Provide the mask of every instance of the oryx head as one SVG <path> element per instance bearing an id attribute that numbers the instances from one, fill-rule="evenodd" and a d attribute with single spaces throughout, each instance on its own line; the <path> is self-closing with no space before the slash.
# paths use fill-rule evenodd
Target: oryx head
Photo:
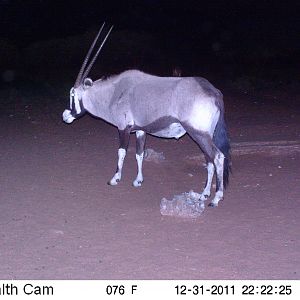
<path id="1" fill-rule="evenodd" d="M 91 54 L 100 35 L 106 23 L 103 23 L 86 56 L 79 72 L 77 78 L 75 82 L 74 87 L 71 88 L 70 93 L 70 108 L 65 110 L 62 115 L 64 122 L 68 123 L 72 123 L 75 119 L 81 116 L 85 113 L 83 102 L 83 96 L 85 91 L 93 85 L 93 83 L 91 79 L 87 77 L 102 48 L 111 31 L 113 27 L 112 25 L 102 42 L 98 50 L 92 59 L 87 67 L 86 66 L 90 58 Z"/>

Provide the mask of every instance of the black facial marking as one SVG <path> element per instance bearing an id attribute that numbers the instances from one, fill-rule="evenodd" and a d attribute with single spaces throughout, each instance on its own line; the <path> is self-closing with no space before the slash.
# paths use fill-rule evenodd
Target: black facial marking
<path id="1" fill-rule="evenodd" d="M 79 104 L 81 111 L 78 115 L 77 111 L 76 113 L 75 102 L 73 98 L 71 110 L 71 115 L 75 118 L 77 119 L 85 114 L 86 111 L 83 105 L 83 103 L 81 99 L 77 101 L 79 101 Z"/>

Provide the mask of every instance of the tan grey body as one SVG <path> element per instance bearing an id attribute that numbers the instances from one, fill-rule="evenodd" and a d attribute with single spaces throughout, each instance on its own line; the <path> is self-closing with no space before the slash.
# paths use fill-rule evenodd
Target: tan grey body
<path id="1" fill-rule="evenodd" d="M 108 184 L 115 185 L 121 180 L 123 164 L 129 143 L 130 133 L 135 132 L 137 140 L 136 157 L 138 168 L 138 174 L 132 185 L 139 187 L 143 181 L 142 166 L 146 136 L 147 133 L 158 137 L 178 139 L 187 132 L 204 153 L 207 163 L 208 179 L 200 199 L 205 200 L 209 197 L 214 173 L 216 173 L 216 193 L 210 205 L 217 206 L 219 201 L 223 198 L 223 191 L 228 181 L 230 165 L 230 147 L 224 120 L 224 106 L 221 92 L 210 84 L 206 79 L 197 77 L 158 77 L 135 70 L 129 70 L 115 76 L 110 77 L 104 80 L 98 80 L 94 82 L 90 79 L 86 78 L 88 72 L 84 73 L 85 77 L 76 80 L 76 85 L 70 90 L 70 109 L 66 109 L 63 114 L 63 119 L 66 123 L 70 123 L 87 111 L 94 116 L 103 119 L 118 128 L 120 140 L 118 155 L 117 171 Z"/>

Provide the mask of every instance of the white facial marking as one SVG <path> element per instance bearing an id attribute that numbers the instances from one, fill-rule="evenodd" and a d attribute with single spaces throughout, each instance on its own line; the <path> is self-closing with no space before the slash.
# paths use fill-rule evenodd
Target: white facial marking
<path id="1" fill-rule="evenodd" d="M 64 122 L 68 123 L 68 124 L 72 123 L 75 119 L 71 114 L 71 111 L 66 109 L 63 113 L 62 117 Z"/>
<path id="2" fill-rule="evenodd" d="M 134 188 L 135 187 L 137 187 L 141 186 L 143 181 L 142 166 L 144 154 L 144 151 L 143 153 L 139 155 L 140 154 L 136 154 L 136 158 L 138 167 L 138 173 L 136 178 L 133 183 Z"/>
<path id="3" fill-rule="evenodd" d="M 80 114 L 81 112 L 81 110 L 79 102 L 78 94 L 76 92 L 74 97 L 75 105 L 75 109 L 77 114 Z"/>
<path id="4" fill-rule="evenodd" d="M 119 148 L 118 151 L 118 169 L 114 176 L 113 177 L 109 182 L 110 185 L 117 185 L 120 180 L 121 180 L 122 172 L 123 165 L 126 154 L 126 150 L 122 148 Z"/>
<path id="5" fill-rule="evenodd" d="M 72 109 L 72 105 L 73 99 L 75 95 L 75 91 L 74 88 L 71 88 L 70 93 L 70 109 Z"/>

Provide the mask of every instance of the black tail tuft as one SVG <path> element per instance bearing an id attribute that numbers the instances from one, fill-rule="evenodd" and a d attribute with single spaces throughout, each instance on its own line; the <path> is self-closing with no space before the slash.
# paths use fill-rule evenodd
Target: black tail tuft
<path id="1" fill-rule="evenodd" d="M 223 179 L 224 189 L 228 186 L 229 180 L 229 175 L 231 171 L 231 150 L 230 143 L 224 118 L 224 113 L 223 108 L 220 112 L 220 116 L 214 132 L 213 140 L 215 144 L 218 148 L 224 155 L 225 156 L 224 163 Z"/>

